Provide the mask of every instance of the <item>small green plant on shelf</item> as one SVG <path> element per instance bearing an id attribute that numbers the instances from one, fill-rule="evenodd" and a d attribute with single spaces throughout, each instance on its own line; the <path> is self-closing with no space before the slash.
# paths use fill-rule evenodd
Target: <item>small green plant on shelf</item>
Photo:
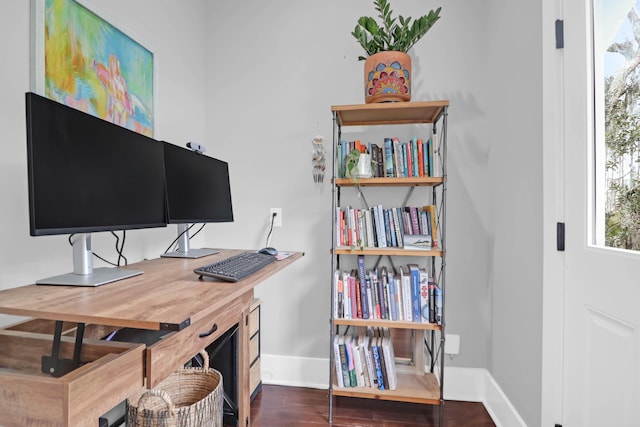
<path id="1" fill-rule="evenodd" d="M 377 162 L 373 160 L 366 150 L 360 151 L 357 149 L 352 149 L 344 158 L 344 178 L 351 178 L 357 185 L 358 181 L 358 178 L 372 178 L 372 172 L 377 166 Z"/>
<path id="2" fill-rule="evenodd" d="M 348 178 L 353 178 L 354 180 L 357 178 L 357 174 L 355 173 L 358 163 L 361 154 L 359 150 L 353 149 L 346 155 L 344 160 L 345 170 L 344 176 Z"/>
<path id="3" fill-rule="evenodd" d="M 425 35 L 440 18 L 440 6 L 435 10 L 431 10 L 426 14 L 414 20 L 410 17 L 405 18 L 401 15 L 394 17 L 388 0 L 374 0 L 375 9 L 379 12 L 380 25 L 373 17 L 367 16 L 360 17 L 352 34 L 365 51 L 368 56 L 384 51 L 398 51 L 407 53 L 410 48 Z M 358 60 L 366 60 L 365 56 L 359 56 Z"/>

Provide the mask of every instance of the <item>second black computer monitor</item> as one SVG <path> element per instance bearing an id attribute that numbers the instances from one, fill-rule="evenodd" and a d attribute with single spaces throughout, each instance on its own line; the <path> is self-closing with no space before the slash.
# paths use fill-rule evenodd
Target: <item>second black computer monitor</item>
<path id="1" fill-rule="evenodd" d="M 164 147 L 165 177 L 166 181 L 168 224 L 178 224 L 177 250 L 160 255 L 166 257 L 197 258 L 219 252 L 213 248 L 191 249 L 189 242 L 189 226 L 196 223 L 233 222 L 233 214 L 228 163 L 201 153 L 166 142 L 162 142 Z"/>

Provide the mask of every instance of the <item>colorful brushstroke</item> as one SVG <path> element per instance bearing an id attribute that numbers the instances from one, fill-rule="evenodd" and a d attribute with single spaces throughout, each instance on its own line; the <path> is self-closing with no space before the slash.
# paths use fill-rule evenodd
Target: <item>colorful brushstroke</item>
<path id="1" fill-rule="evenodd" d="M 119 30 L 74 0 L 45 0 L 45 96 L 104 119 L 149 136 L 153 136 L 153 54 Z"/>

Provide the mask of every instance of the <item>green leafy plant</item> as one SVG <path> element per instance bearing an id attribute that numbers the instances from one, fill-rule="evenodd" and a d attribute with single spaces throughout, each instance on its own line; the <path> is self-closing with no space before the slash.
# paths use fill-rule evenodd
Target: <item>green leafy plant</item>
<path id="1" fill-rule="evenodd" d="M 410 17 L 404 18 L 401 14 L 397 18 L 392 16 L 393 12 L 390 7 L 388 0 L 374 0 L 375 9 L 379 12 L 380 25 L 373 17 L 365 16 L 360 17 L 352 34 L 364 49 L 369 56 L 382 51 L 399 51 L 407 53 L 410 48 L 425 35 L 440 18 L 440 7 L 414 20 Z M 359 56 L 358 60 L 366 60 L 365 56 Z"/>
<path id="2" fill-rule="evenodd" d="M 349 177 L 353 179 L 357 178 L 356 174 L 354 173 L 357 167 L 359 160 L 361 152 L 357 149 L 353 149 L 346 155 L 344 160 L 345 168 L 345 177 Z"/>

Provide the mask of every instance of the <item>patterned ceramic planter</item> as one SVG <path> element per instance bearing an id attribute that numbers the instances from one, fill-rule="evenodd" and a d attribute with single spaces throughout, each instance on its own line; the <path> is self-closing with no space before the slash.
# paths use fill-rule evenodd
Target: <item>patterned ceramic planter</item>
<path id="1" fill-rule="evenodd" d="M 404 101 L 409 101 L 411 97 L 410 91 L 411 85 L 411 59 L 409 55 L 403 52 L 395 51 L 385 51 L 374 54 L 366 59 L 364 69 L 365 102 L 370 103 Z"/>

